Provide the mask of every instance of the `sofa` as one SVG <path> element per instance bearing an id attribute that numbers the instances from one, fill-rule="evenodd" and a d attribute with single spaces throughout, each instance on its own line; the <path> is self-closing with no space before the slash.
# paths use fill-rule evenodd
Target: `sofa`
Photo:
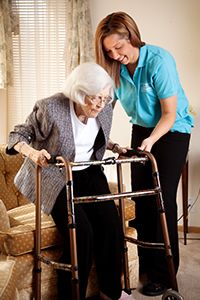
<path id="1" fill-rule="evenodd" d="M 29 202 L 19 191 L 14 184 L 14 178 L 22 163 L 24 158 L 19 154 L 11 156 L 5 153 L 6 145 L 0 145 L 0 300 L 25 300 L 34 299 L 34 284 L 35 280 L 34 265 L 35 211 L 35 205 Z M 62 250 L 62 240 L 51 217 L 42 212 L 41 240 L 42 254 L 48 257 L 57 262 Z M 57 290 L 56 289 L 56 271 L 49 265 L 42 263 L 42 270 L 41 277 L 42 283 L 41 288 L 42 300 L 47 300 L 56 299 Z M 131 288 L 136 288 L 138 283 L 138 265 L 137 246 L 128 242 L 128 253 L 130 281 Z M 137 234 L 133 228 L 128 227 L 128 222 L 134 218 L 134 203 L 129 199 L 125 199 L 125 214 L 127 234 L 135 238 Z M 88 284 L 87 295 L 89 297 L 95 295 L 98 291 L 98 283 L 95 271 L 95 264 L 92 268 Z M 116 194 L 116 183 L 110 183 L 111 192 Z"/>

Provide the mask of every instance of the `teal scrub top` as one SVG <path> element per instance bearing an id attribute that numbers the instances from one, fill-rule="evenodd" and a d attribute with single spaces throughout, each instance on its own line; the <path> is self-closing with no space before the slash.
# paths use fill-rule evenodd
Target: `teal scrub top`
<path id="1" fill-rule="evenodd" d="M 176 119 L 172 128 L 171 129 L 172 132 L 176 131 L 186 133 L 190 133 L 193 126 L 193 118 L 188 111 L 188 100 L 180 83 L 175 61 L 169 52 L 159 47 L 150 45 L 146 45 L 140 48 L 140 51 L 138 64 L 133 76 L 130 75 L 125 65 L 121 65 L 120 76 L 120 86 L 115 89 L 115 99 L 119 99 L 120 102 L 127 114 L 131 118 L 129 122 L 145 127 L 152 128 L 156 126 L 161 116 L 160 98 L 163 102 L 167 98 L 176 95 L 177 97 L 177 106 Z"/>

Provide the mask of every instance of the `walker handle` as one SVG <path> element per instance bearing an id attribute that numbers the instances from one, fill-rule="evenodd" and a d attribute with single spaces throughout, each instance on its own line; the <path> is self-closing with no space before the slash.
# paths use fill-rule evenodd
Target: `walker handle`
<path id="1" fill-rule="evenodd" d="M 56 164 L 57 163 L 57 159 L 56 159 L 58 155 L 51 154 L 51 158 L 47 160 L 48 162 L 48 164 Z"/>
<path id="2" fill-rule="evenodd" d="M 128 149 L 126 153 L 119 154 L 121 155 L 119 156 L 131 157 L 135 156 L 139 156 L 139 157 L 144 154 L 142 152 L 141 150 L 133 149 Z"/>

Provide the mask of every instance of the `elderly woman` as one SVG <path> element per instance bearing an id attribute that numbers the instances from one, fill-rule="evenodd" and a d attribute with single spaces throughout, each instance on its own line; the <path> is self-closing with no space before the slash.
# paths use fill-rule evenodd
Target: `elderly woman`
<path id="1" fill-rule="evenodd" d="M 51 214 L 59 231 L 62 235 L 64 240 L 63 253 L 60 261 L 64 263 L 70 263 L 70 254 L 66 199 L 65 178 L 64 173 L 53 165 L 48 166 L 48 161 L 52 155 L 60 155 L 71 161 L 78 161 L 101 160 L 105 152 L 106 148 L 121 152 L 126 150 L 119 147 L 115 148 L 109 137 L 111 127 L 112 115 L 113 81 L 104 69 L 95 63 L 84 63 L 75 68 L 68 77 L 63 92 L 37 102 L 24 124 L 17 125 L 10 134 L 7 152 L 13 154 L 20 152 L 26 157 L 24 162 L 15 179 L 15 183 L 21 192 L 33 202 L 34 198 L 34 187 L 35 163 L 43 167 L 42 186 L 42 208 L 45 213 Z M 108 202 L 81 204 L 75 205 L 75 210 L 77 229 L 77 245 L 80 287 L 80 298 L 85 300 L 89 273 L 93 259 L 95 260 L 99 285 L 101 292 L 98 299 L 119 299 L 122 292 L 121 280 L 122 266 L 122 234 L 117 210 L 113 200 Z M 110 193 L 107 181 L 101 167 L 96 165 L 77 167 L 73 172 L 74 193 L 75 197 Z M 72 299 L 71 278 L 71 272 L 58 270 L 58 299 Z"/>

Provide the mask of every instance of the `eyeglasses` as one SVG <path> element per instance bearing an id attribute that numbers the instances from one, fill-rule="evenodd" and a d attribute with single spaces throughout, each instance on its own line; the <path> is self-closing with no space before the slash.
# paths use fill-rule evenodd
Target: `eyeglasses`
<path id="1" fill-rule="evenodd" d="M 94 105 L 99 104 L 105 104 L 109 103 L 112 99 L 112 97 L 110 96 L 103 96 L 99 95 L 91 96 L 88 95 L 87 97 L 91 104 L 96 104 Z"/>

